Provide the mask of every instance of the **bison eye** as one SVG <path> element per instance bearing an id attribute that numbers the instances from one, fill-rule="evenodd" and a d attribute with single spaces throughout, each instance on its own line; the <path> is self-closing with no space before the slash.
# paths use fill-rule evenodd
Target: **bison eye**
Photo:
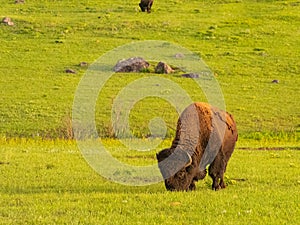
<path id="1" fill-rule="evenodd" d="M 176 174 L 179 179 L 183 179 L 185 175 L 185 172 L 184 171 L 180 171 Z"/>
<path id="2" fill-rule="evenodd" d="M 185 168 L 186 170 L 186 172 L 190 173 L 192 169 L 192 166 L 189 166 Z"/>

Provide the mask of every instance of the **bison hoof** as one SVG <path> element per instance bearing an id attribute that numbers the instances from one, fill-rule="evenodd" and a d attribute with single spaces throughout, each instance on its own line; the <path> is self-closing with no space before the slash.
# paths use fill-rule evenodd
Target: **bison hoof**
<path id="1" fill-rule="evenodd" d="M 191 191 L 192 191 L 196 190 L 196 186 L 194 182 L 190 184 L 189 189 Z"/>
<path id="2" fill-rule="evenodd" d="M 212 185 L 212 190 L 218 191 L 218 190 L 226 188 L 226 185 L 225 184 L 222 184 L 218 185 Z"/>
<path id="3" fill-rule="evenodd" d="M 223 189 L 227 187 L 226 186 L 223 182 L 221 185 L 220 183 L 220 187 Z"/>
<path id="4" fill-rule="evenodd" d="M 212 185 L 212 190 L 217 191 L 221 189 L 221 186 L 219 185 Z"/>
<path id="5" fill-rule="evenodd" d="M 221 188 L 219 185 L 218 187 L 214 187 L 213 190 L 216 191 L 220 190 Z"/>

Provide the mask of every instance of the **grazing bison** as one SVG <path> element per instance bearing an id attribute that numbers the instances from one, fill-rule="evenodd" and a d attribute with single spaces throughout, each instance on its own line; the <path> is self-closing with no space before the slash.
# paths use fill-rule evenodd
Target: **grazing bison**
<path id="1" fill-rule="evenodd" d="M 228 113 L 204 103 L 194 103 L 187 107 L 180 116 L 177 125 L 176 136 L 170 148 L 162 150 L 156 155 L 159 168 L 165 181 L 166 189 L 172 191 L 182 191 L 195 190 L 195 182 L 206 177 L 206 168 L 209 164 L 209 174 L 213 181 L 212 190 L 218 190 L 225 187 L 224 179 L 224 175 L 228 161 L 234 149 L 238 136 L 235 122 L 232 116 Z"/>
<path id="2" fill-rule="evenodd" d="M 140 7 L 143 12 L 145 12 L 147 9 L 148 14 L 149 13 L 151 12 L 151 8 L 153 3 L 153 0 L 141 0 L 141 2 L 139 4 Z"/>

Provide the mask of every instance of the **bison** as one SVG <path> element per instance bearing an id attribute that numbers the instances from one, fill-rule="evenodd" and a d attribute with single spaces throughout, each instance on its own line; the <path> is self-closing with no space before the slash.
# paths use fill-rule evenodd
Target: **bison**
<path id="1" fill-rule="evenodd" d="M 151 8 L 154 0 L 141 0 L 141 2 L 139 4 L 140 7 L 143 13 L 144 11 L 145 13 L 146 9 L 149 14 L 151 12 Z"/>
<path id="2" fill-rule="evenodd" d="M 187 191 L 196 189 L 195 182 L 205 177 L 207 172 L 205 168 L 209 165 L 208 172 L 213 181 L 212 186 L 212 190 L 218 190 L 226 187 L 224 180 L 224 174 L 226 170 L 227 164 L 233 152 L 238 136 L 236 125 L 232 115 L 224 111 L 205 103 L 198 102 L 190 105 L 183 111 L 178 120 L 177 125 L 176 135 L 170 148 L 162 150 L 156 155 L 158 162 L 158 166 L 165 182 L 166 189 L 170 191 Z"/>

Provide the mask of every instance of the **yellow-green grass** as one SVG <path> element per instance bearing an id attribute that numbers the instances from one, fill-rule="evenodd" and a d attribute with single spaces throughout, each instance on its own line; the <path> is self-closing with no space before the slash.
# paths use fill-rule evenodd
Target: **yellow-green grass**
<path id="1" fill-rule="evenodd" d="M 227 189 L 215 192 L 211 190 L 211 179 L 207 177 L 197 183 L 197 190 L 193 192 L 170 193 L 165 190 L 163 182 L 146 186 L 128 186 L 110 182 L 99 175 L 86 163 L 76 145 L 74 141 L 38 141 L 20 139 L 1 142 L 0 163 L 0 194 L 0 224 L 238 224 L 284 224 L 288 221 L 293 224 L 298 224 L 299 216 L 300 158 L 300 151 L 290 150 L 275 151 L 271 150 L 265 151 L 250 150 L 246 151 L 237 149 L 230 160 L 226 174 Z M 148 165 L 156 163 L 155 154 L 159 149 L 155 149 L 151 152 L 141 152 L 131 151 L 130 153 L 115 140 L 107 139 L 102 142 L 109 146 L 112 154 L 120 161 L 134 165 Z M 167 141 L 160 147 L 166 147 L 171 143 Z"/>
<path id="2" fill-rule="evenodd" d="M 287 224 L 297 224 L 300 219 L 299 202 L 300 169 L 299 134 L 300 119 L 299 96 L 300 20 L 299 16 L 300 4 L 295 0 L 281 1 L 181 0 L 155 1 L 151 15 L 139 12 L 138 1 L 121 0 L 83 1 L 32 1 L 16 5 L 13 1 L 1 1 L 0 17 L 11 17 L 15 25 L 10 27 L 0 23 L 0 194 L 0 224 Z M 209 176 L 197 183 L 197 192 L 170 193 L 166 191 L 162 182 L 145 187 L 125 186 L 108 181 L 91 169 L 82 156 L 74 141 L 63 141 L 58 138 L 73 138 L 70 130 L 74 94 L 78 85 L 88 68 L 78 66 L 82 60 L 91 64 L 108 51 L 124 44 L 145 40 L 162 40 L 180 45 L 199 55 L 213 71 L 224 95 L 227 110 L 233 114 L 237 122 L 239 133 L 237 148 L 230 160 L 226 174 L 227 189 L 216 192 L 210 190 L 211 182 Z M 113 156 L 121 162 L 142 166 L 156 164 L 155 153 L 170 144 L 178 116 L 169 103 L 157 98 L 147 98 L 135 105 L 130 114 L 131 132 L 139 138 L 149 137 L 149 121 L 158 116 L 163 118 L 168 126 L 167 139 L 156 148 L 145 152 L 128 150 L 116 139 L 102 140 Z M 148 73 L 138 74 L 115 74 L 99 95 L 95 111 L 97 130 L 102 137 L 115 137 L 110 120 L 112 102 L 122 88 L 137 78 L 154 75 Z M 183 87 L 194 101 L 207 101 L 202 92 L 192 80 L 182 78 L 177 74 L 166 76 Z M 67 68 L 77 70 L 76 74 L 64 73 Z M 279 80 L 278 84 L 270 82 Z"/>
<path id="3" fill-rule="evenodd" d="M 21 4 L 1 2 L 0 17 L 8 16 L 12 18 L 14 26 L 1 25 L 0 74 L 1 81 L 0 110 L 0 133 L 2 137 L 24 137 L 31 138 L 42 137 L 47 138 L 68 137 L 73 100 L 76 87 L 88 68 L 77 66 L 82 60 L 91 64 L 106 52 L 119 46 L 133 41 L 154 40 L 168 41 L 182 46 L 197 54 L 204 60 L 214 73 L 224 94 L 227 110 L 235 115 L 241 137 L 245 136 L 249 137 L 258 132 L 275 134 L 284 132 L 299 137 L 299 59 L 299 6 L 296 1 L 187 1 L 156 1 L 151 14 L 140 13 L 136 1 L 70 1 L 31 1 Z M 140 137 L 149 136 L 148 121 L 151 116 L 163 116 L 167 121 L 169 128 L 166 136 L 172 136 L 178 115 L 172 107 L 166 103 L 159 109 L 155 106 L 157 100 L 145 99 L 132 110 L 131 123 L 134 134 Z M 96 116 L 98 132 L 103 136 L 115 136 L 111 130 L 110 113 L 112 102 L 119 91 L 131 81 L 141 76 L 150 76 L 150 74 L 115 74 L 100 96 Z M 190 80 L 170 75 L 172 81 L 179 83 L 195 101 L 206 101 L 200 90 L 195 88 Z M 64 73 L 69 68 L 76 70 L 76 74 Z M 271 83 L 274 79 L 279 80 L 279 84 Z"/>

